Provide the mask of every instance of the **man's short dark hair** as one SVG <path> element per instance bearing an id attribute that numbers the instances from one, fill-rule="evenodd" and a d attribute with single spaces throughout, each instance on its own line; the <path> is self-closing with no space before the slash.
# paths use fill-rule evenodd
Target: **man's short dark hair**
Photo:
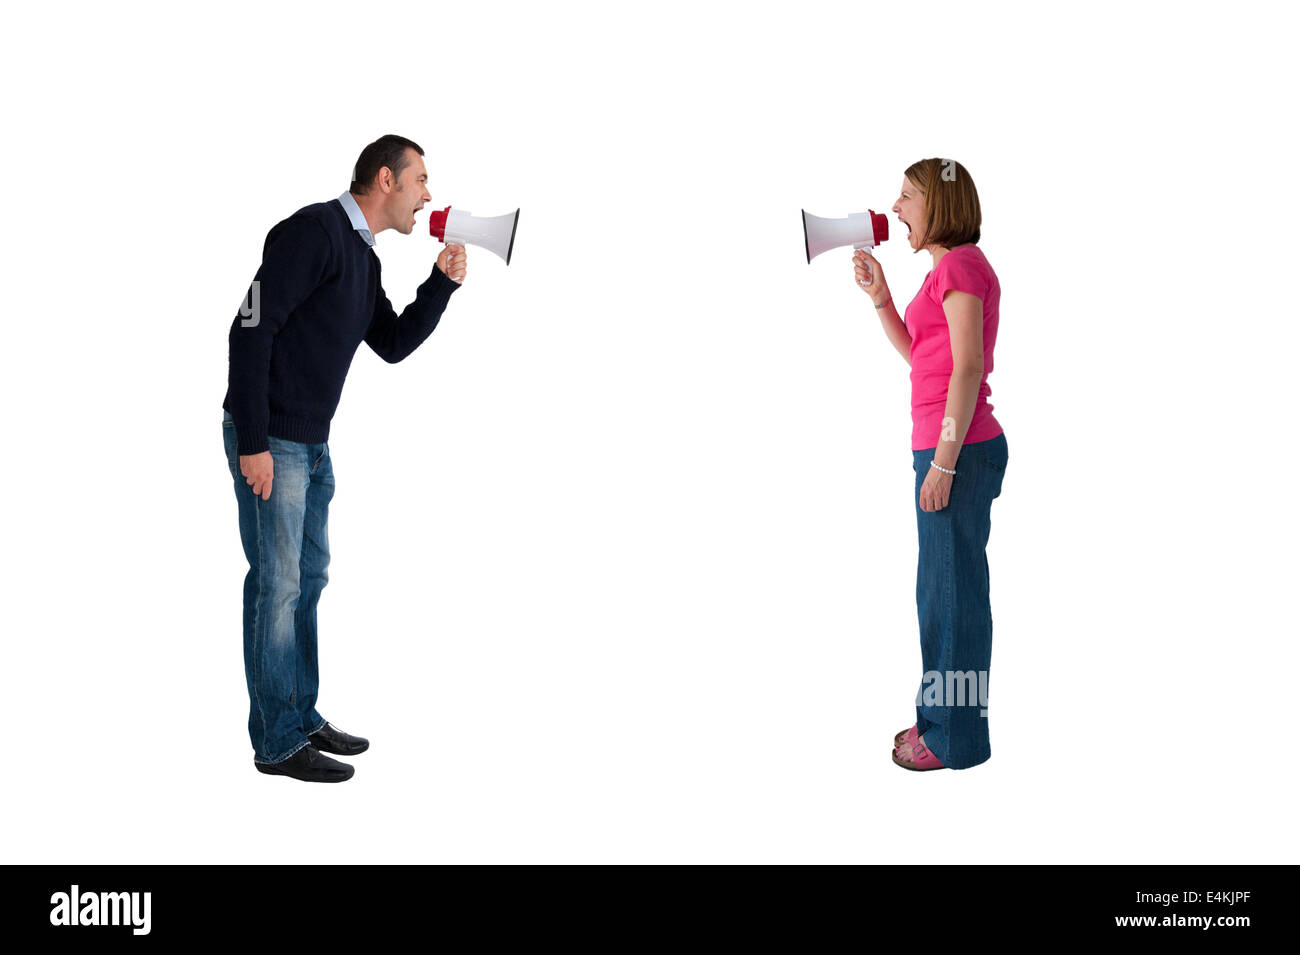
<path id="1" fill-rule="evenodd" d="M 388 167 L 396 179 L 408 163 L 406 149 L 412 149 L 420 156 L 424 156 L 424 150 L 412 140 L 393 134 L 387 134 L 366 146 L 362 151 L 354 167 L 350 191 L 356 195 L 364 195 L 368 193 L 375 178 L 383 167 Z"/>

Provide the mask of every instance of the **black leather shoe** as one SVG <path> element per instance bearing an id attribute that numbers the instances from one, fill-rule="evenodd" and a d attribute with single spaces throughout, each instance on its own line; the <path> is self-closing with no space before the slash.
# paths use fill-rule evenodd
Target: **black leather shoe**
<path id="1" fill-rule="evenodd" d="M 309 744 L 290 757 L 277 763 L 272 764 L 254 763 L 258 771 L 266 774 L 283 775 L 308 782 L 341 782 L 353 777 L 355 767 L 323 755 L 313 745 Z"/>
<path id="2" fill-rule="evenodd" d="M 310 744 L 321 752 L 349 756 L 354 756 L 367 750 L 369 744 L 367 739 L 347 734 L 334 727 L 330 723 L 326 722 L 323 728 L 312 734 L 308 737 Z"/>

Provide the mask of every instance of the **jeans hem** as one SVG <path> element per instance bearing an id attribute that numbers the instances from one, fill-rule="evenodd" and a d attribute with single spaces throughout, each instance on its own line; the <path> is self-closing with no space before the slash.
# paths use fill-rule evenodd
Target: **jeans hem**
<path id="1" fill-rule="evenodd" d="M 309 745 L 309 740 L 304 739 L 301 743 L 296 746 L 286 754 L 277 759 L 264 760 L 254 756 L 254 762 L 264 765 L 274 765 L 286 760 L 294 755 L 303 748 Z"/>
<path id="2" fill-rule="evenodd" d="M 318 726 L 309 733 L 307 734 L 309 737 L 314 734 L 319 732 L 326 726 L 328 721 L 322 720 L 319 726 Z"/>
<path id="3" fill-rule="evenodd" d="M 958 771 L 975 767 L 981 765 L 991 759 L 991 754 L 983 757 L 975 762 L 971 762 L 961 766 L 956 766 L 945 763 L 946 767 Z M 942 757 L 938 758 L 942 761 Z"/>

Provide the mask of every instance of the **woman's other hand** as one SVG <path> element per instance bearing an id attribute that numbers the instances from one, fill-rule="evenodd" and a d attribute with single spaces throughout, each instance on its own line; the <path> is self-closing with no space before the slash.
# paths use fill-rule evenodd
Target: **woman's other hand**
<path id="1" fill-rule="evenodd" d="M 857 283 L 872 299 L 874 305 L 880 305 L 888 301 L 890 296 L 888 286 L 885 280 L 882 266 L 867 250 L 856 250 L 853 255 L 854 270 Z"/>
<path id="2" fill-rule="evenodd" d="M 919 493 L 919 501 L 921 510 L 927 512 L 939 511 L 948 505 L 953 476 L 932 467 L 924 480 Z"/>

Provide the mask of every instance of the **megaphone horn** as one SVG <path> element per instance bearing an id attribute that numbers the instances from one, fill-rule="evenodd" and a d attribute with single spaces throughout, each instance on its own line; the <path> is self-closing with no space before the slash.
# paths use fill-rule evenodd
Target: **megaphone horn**
<path id="1" fill-rule="evenodd" d="M 509 264 L 512 252 L 519 211 L 495 217 L 477 217 L 461 210 L 454 210 L 449 205 L 444 210 L 431 212 L 429 222 L 430 234 L 446 244 L 472 244 L 492 251 Z"/>
<path id="2" fill-rule="evenodd" d="M 823 218 L 802 211 L 806 255 L 809 263 L 816 256 L 833 248 L 850 245 L 855 249 L 871 249 L 888 239 L 888 221 L 885 216 L 869 210 L 864 213 L 852 214 L 844 218 Z"/>

